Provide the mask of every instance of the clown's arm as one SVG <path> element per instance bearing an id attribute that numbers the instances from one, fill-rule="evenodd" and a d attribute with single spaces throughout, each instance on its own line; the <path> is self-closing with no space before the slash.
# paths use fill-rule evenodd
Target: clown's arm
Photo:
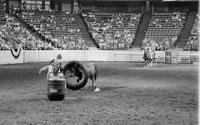
<path id="1" fill-rule="evenodd" d="M 44 67 L 39 70 L 39 73 L 40 75 L 43 71 L 48 70 L 49 66 L 46 66 Z"/>

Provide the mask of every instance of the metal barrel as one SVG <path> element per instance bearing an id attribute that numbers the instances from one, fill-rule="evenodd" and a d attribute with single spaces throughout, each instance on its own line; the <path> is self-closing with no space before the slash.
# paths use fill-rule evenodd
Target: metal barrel
<path id="1" fill-rule="evenodd" d="M 64 76 L 62 74 L 58 74 L 60 75 L 52 76 L 47 80 L 47 96 L 50 101 L 55 101 L 64 100 L 65 96 L 65 85 L 66 87 L 65 83 L 66 83 Z"/>

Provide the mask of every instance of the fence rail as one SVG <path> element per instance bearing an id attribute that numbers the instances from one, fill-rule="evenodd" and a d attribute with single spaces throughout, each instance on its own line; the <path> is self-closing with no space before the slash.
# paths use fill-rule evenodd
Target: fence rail
<path id="1" fill-rule="evenodd" d="M 13 64 L 17 63 L 38 62 L 42 62 L 49 61 L 56 57 L 57 54 L 62 54 L 63 58 L 63 61 L 75 60 L 82 61 L 128 61 L 139 62 L 143 62 L 143 56 L 144 52 L 142 51 L 123 51 L 119 50 L 117 51 L 105 50 L 107 51 L 101 50 L 48 50 L 32 50 L 34 51 L 27 50 L 23 50 L 19 53 L 18 54 L 19 51 L 14 52 L 14 53 L 8 50 L 9 51 L 0 51 L 0 55 L 1 61 L 0 59 L 0 64 Z M 158 62 L 171 64 L 172 63 L 187 63 L 198 62 L 199 60 L 199 52 L 195 52 L 175 51 L 156 51 L 156 55 L 158 56 Z"/>

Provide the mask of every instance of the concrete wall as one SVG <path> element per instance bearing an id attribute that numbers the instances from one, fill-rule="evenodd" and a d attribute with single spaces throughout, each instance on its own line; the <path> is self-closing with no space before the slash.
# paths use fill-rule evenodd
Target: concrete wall
<path id="1" fill-rule="evenodd" d="M 73 60 L 84 61 L 126 61 L 143 62 L 143 51 L 124 51 L 116 50 L 118 51 L 106 50 L 56 50 L 43 50 L 37 51 L 39 50 L 34 50 L 28 51 L 30 50 L 21 51 L 18 58 L 17 58 L 13 56 L 18 54 L 17 52 L 13 55 L 10 50 L 6 51 L 0 51 L 0 64 L 13 64 L 17 63 L 38 62 L 44 62 L 49 61 L 55 58 L 57 54 L 62 54 L 64 62 L 65 61 Z M 166 63 L 190 63 L 194 61 L 197 62 L 199 61 L 199 52 L 194 52 L 176 51 L 172 51 L 170 55 L 166 54 L 166 52 L 164 51 L 156 51 L 156 53 L 159 57 L 158 62 Z"/>
<path id="2" fill-rule="evenodd" d="M 41 51 L 25 51 L 25 62 L 36 62 L 49 61 L 54 58 L 55 58 L 58 53 L 62 54 L 63 58 L 63 60 L 67 61 L 71 60 L 86 61 L 134 61 L 138 62 L 139 61 L 143 61 L 143 51 L 112 51 L 106 50 L 108 51 L 98 50 L 57 50 L 43 51 L 39 50 Z M 159 56 L 160 57 L 159 62 L 165 62 L 165 52 L 163 51 L 160 51 L 156 52 Z"/>

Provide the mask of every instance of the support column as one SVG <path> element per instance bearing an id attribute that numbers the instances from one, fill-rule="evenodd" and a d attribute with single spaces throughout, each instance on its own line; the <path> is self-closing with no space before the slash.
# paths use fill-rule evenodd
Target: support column
<path id="1" fill-rule="evenodd" d="M 73 13 L 74 7 L 74 0 L 71 0 L 71 13 Z"/>
<path id="2" fill-rule="evenodd" d="M 55 0 L 50 0 L 50 9 L 55 10 Z"/>
<path id="3" fill-rule="evenodd" d="M 22 0 L 18 0 L 18 5 L 20 9 L 21 11 L 22 9 Z"/>
<path id="4" fill-rule="evenodd" d="M 79 12 L 79 8 L 77 0 L 74 0 L 74 2 L 73 6 L 74 4 L 73 13 L 78 14 Z"/>
<path id="5" fill-rule="evenodd" d="M 42 10 L 46 9 L 45 8 L 45 0 L 42 0 Z"/>
<path id="6" fill-rule="evenodd" d="M 58 11 L 62 11 L 62 0 L 58 0 L 58 4 L 57 2 L 58 6 Z"/>
<path id="7" fill-rule="evenodd" d="M 6 13 L 9 13 L 9 0 L 5 0 L 6 2 L 6 11 L 5 9 Z"/>
<path id="8" fill-rule="evenodd" d="M 142 4 L 142 9 L 141 7 L 142 14 L 144 11 L 144 4 Z"/>
<path id="9" fill-rule="evenodd" d="M 145 12 L 150 12 L 150 1 L 148 0 L 146 2 Z"/>

